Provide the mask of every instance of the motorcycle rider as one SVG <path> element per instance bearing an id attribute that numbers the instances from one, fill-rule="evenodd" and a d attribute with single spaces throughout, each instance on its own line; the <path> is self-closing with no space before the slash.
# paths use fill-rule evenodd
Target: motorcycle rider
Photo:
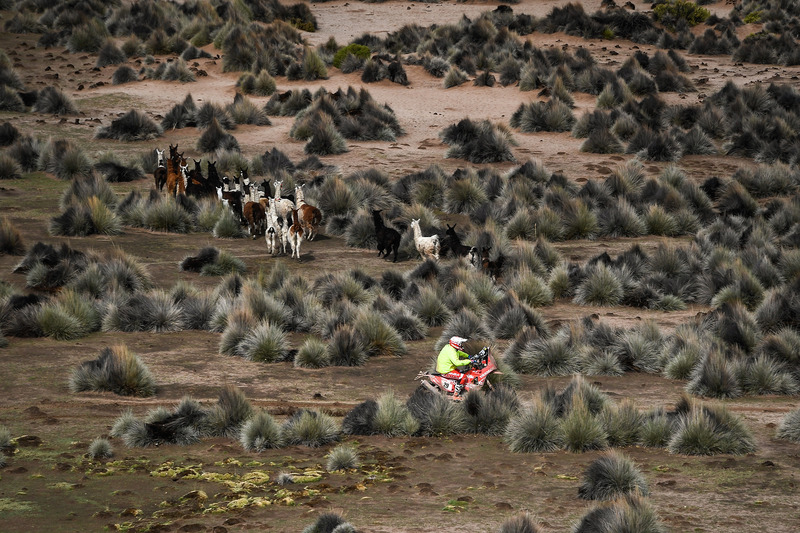
<path id="1" fill-rule="evenodd" d="M 458 380 L 455 389 L 453 399 L 460 400 L 467 374 L 458 369 L 467 365 L 466 371 L 471 363 L 471 361 L 468 354 L 462 350 L 464 345 L 468 339 L 457 336 L 453 336 L 440 352 L 437 359 L 436 371 L 440 374 L 449 379 Z"/>

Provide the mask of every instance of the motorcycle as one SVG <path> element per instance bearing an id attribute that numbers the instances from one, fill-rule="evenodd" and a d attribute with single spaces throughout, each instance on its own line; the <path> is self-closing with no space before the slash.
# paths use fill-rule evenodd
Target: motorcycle
<path id="1" fill-rule="evenodd" d="M 470 369 L 466 372 L 467 378 L 465 383 L 464 394 L 470 390 L 480 390 L 486 383 L 490 388 L 494 388 L 488 380 L 489 375 L 493 373 L 500 374 L 494 358 L 490 353 L 489 347 L 484 347 L 480 352 L 470 357 Z M 433 392 L 443 394 L 453 400 L 457 380 L 446 378 L 437 372 L 424 371 L 420 371 L 415 379 L 420 380 L 421 384 Z"/>

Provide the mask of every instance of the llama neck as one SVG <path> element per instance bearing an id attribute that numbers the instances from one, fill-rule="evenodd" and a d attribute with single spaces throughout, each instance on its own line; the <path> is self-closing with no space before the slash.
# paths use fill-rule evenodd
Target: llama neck
<path id="1" fill-rule="evenodd" d="M 415 239 L 417 239 L 421 238 L 421 231 L 418 223 L 414 222 L 416 223 L 412 223 L 412 228 L 414 235 Z"/>

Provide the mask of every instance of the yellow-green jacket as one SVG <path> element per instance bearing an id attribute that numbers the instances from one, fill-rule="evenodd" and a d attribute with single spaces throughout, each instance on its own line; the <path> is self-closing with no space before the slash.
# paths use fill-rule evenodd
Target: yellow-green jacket
<path id="1" fill-rule="evenodd" d="M 470 364 L 469 355 L 463 351 L 457 350 L 449 344 L 446 344 L 439 353 L 437 360 L 436 371 L 441 374 L 445 374 L 461 366 L 468 365 Z"/>

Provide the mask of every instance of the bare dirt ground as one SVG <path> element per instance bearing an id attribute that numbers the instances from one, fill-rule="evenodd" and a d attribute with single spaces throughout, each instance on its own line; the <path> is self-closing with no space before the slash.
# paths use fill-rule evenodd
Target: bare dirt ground
<path id="1" fill-rule="evenodd" d="M 505 520 L 525 510 L 535 515 L 543 532 L 565 531 L 592 506 L 577 498 L 578 479 L 597 453 L 512 454 L 498 437 L 462 436 L 445 439 L 358 437 L 362 468 L 347 474 L 323 474 L 320 481 L 289 485 L 279 499 L 273 486 L 254 486 L 247 495 L 270 497 L 271 505 L 203 514 L 200 504 L 226 500 L 230 487 L 221 481 L 186 479 L 184 468 L 191 466 L 238 481 L 246 472 L 263 471 L 273 478 L 280 472 L 322 471 L 328 449 L 293 447 L 252 455 L 231 439 L 211 439 L 192 446 L 131 449 L 112 439 L 117 455 L 108 465 L 90 461 L 84 455 L 90 440 L 107 434 L 116 417 L 128 406 L 139 416 L 157 405 L 172 405 L 186 394 L 211 403 L 222 384 L 235 384 L 257 405 L 282 418 L 298 407 L 313 406 L 340 417 L 357 403 L 380 395 L 389 386 L 402 398 L 415 389 L 414 375 L 429 364 L 439 330 L 432 330 L 427 340 L 409 343 L 409 354 L 401 358 L 374 358 L 365 367 L 306 370 L 284 363 L 266 365 L 218 355 L 219 334 L 193 331 L 170 334 L 98 333 L 77 341 L 11 338 L 9 347 L 1 350 L 0 420 L 15 436 L 32 435 L 42 442 L 37 446 L 21 446 L 0 472 L 0 531 L 97 531 L 104 530 L 197 531 L 300 531 L 323 510 L 339 511 L 362 532 L 453 530 L 496 531 Z M 646 448 L 625 448 L 649 480 L 653 504 L 671 532 L 737 532 L 758 529 L 788 533 L 800 530 L 800 447 L 774 438 L 775 427 L 786 413 L 800 405 L 797 397 L 758 397 L 727 402 L 730 409 L 742 415 L 756 436 L 758 452 L 742 457 L 686 457 Z M 55 84 L 74 96 L 82 115 L 65 119 L 35 114 L 0 113 L 23 133 L 72 138 L 93 156 L 110 149 L 127 158 L 178 142 L 194 158 L 195 129 L 169 131 L 155 143 L 126 144 L 93 140 L 94 130 L 134 107 L 158 118 L 190 92 L 196 101 L 232 102 L 238 74 L 222 73 L 220 59 L 196 60 L 208 76 L 188 84 L 146 81 L 116 87 L 109 84 L 114 67 L 94 70 L 94 56 L 35 48 L 37 36 L 1 34 L 0 41 L 29 90 Z M 395 142 L 351 142 L 349 153 L 323 158 L 344 174 L 374 166 L 396 177 L 437 164 L 449 172 L 467 163 L 444 158 L 446 148 L 437 137 L 442 128 L 465 117 L 505 122 L 521 103 L 537 98 L 514 87 L 475 88 L 470 83 L 446 90 L 420 67 L 406 66 L 411 84 L 405 88 L 386 81 L 366 86 L 373 98 L 391 105 L 408 134 Z M 143 259 L 158 286 L 169 287 L 180 279 L 208 287 L 218 280 L 178 271 L 177 262 L 205 245 L 214 245 L 244 259 L 251 274 L 288 258 L 269 258 L 262 240 L 219 241 L 206 234 L 174 235 L 127 228 L 120 237 L 54 238 L 47 234 L 47 221 L 58 209 L 58 198 L 65 185 L 51 175 L 35 174 L 23 180 L 0 182 L 0 209 L 21 231 L 26 244 L 66 242 L 78 250 L 120 248 Z M 310 5 L 321 26 L 307 41 L 317 45 L 332 36 L 342 45 L 366 31 L 381 35 L 413 22 L 423 26 L 453 22 L 497 7 L 494 3 L 477 2 L 426 4 L 394 1 L 378 4 L 338 1 Z M 80 362 L 95 357 L 103 347 L 120 341 L 142 357 L 159 385 L 156 397 L 142 400 L 97 393 L 71 394 L 67 387 L 68 372 Z M 514 154 L 521 163 L 532 157 L 575 180 L 602 178 L 627 157 L 579 153 L 580 141 L 566 134 L 515 134 Z M 695 103 L 731 80 L 738 84 L 792 79 L 800 69 L 732 63 L 728 57 L 685 55 L 699 92 L 663 95 L 678 102 Z M 389 265 L 370 251 L 347 248 L 341 239 L 321 237 L 303 249 L 303 263 L 289 262 L 291 270 L 312 276 L 356 266 L 377 276 Z M 685 385 L 657 376 L 630 374 L 592 380 L 615 399 L 633 398 L 642 409 L 673 404 Z M 540 310 L 551 324 L 594 313 L 620 326 L 651 317 L 668 330 L 705 308 L 670 314 L 629 308 L 590 308 L 562 302 Z M 293 119 L 274 117 L 270 127 L 240 126 L 234 134 L 248 158 L 277 146 L 295 161 L 303 157 L 303 144 L 287 136 Z M 656 48 L 619 41 L 591 41 L 560 34 L 527 36 L 537 46 L 588 46 L 601 65 L 616 68 L 638 47 L 652 54 Z M 698 182 L 712 175 L 726 176 L 751 161 L 739 158 L 690 156 L 679 163 Z M 570 241 L 556 245 L 569 260 L 582 261 L 607 250 L 612 255 L 628 248 L 633 240 Z M 278 81 L 280 89 L 361 86 L 359 74 L 344 75 L 332 68 L 330 79 L 315 83 Z M 562 388 L 569 379 L 523 376 L 519 396 L 528 401 L 546 384 Z M 513 10 L 541 16 L 564 1 L 525 0 Z M 19 259 L 0 255 L 0 278 L 23 288 L 24 277 L 10 272 Z M 576 115 L 594 106 L 594 96 L 576 94 Z M 150 179 L 114 187 L 120 194 L 152 186 Z M 723 15 L 731 6 L 720 1 L 710 9 Z M 636 239 L 646 248 L 658 246 L 659 239 Z M 162 477 L 157 471 L 169 461 L 175 469 Z M 583 2 L 588 13 L 598 8 L 600 1 Z M 664 164 L 647 164 L 647 173 L 656 174 Z M 398 264 L 404 270 L 416 267 L 416 260 Z"/>

